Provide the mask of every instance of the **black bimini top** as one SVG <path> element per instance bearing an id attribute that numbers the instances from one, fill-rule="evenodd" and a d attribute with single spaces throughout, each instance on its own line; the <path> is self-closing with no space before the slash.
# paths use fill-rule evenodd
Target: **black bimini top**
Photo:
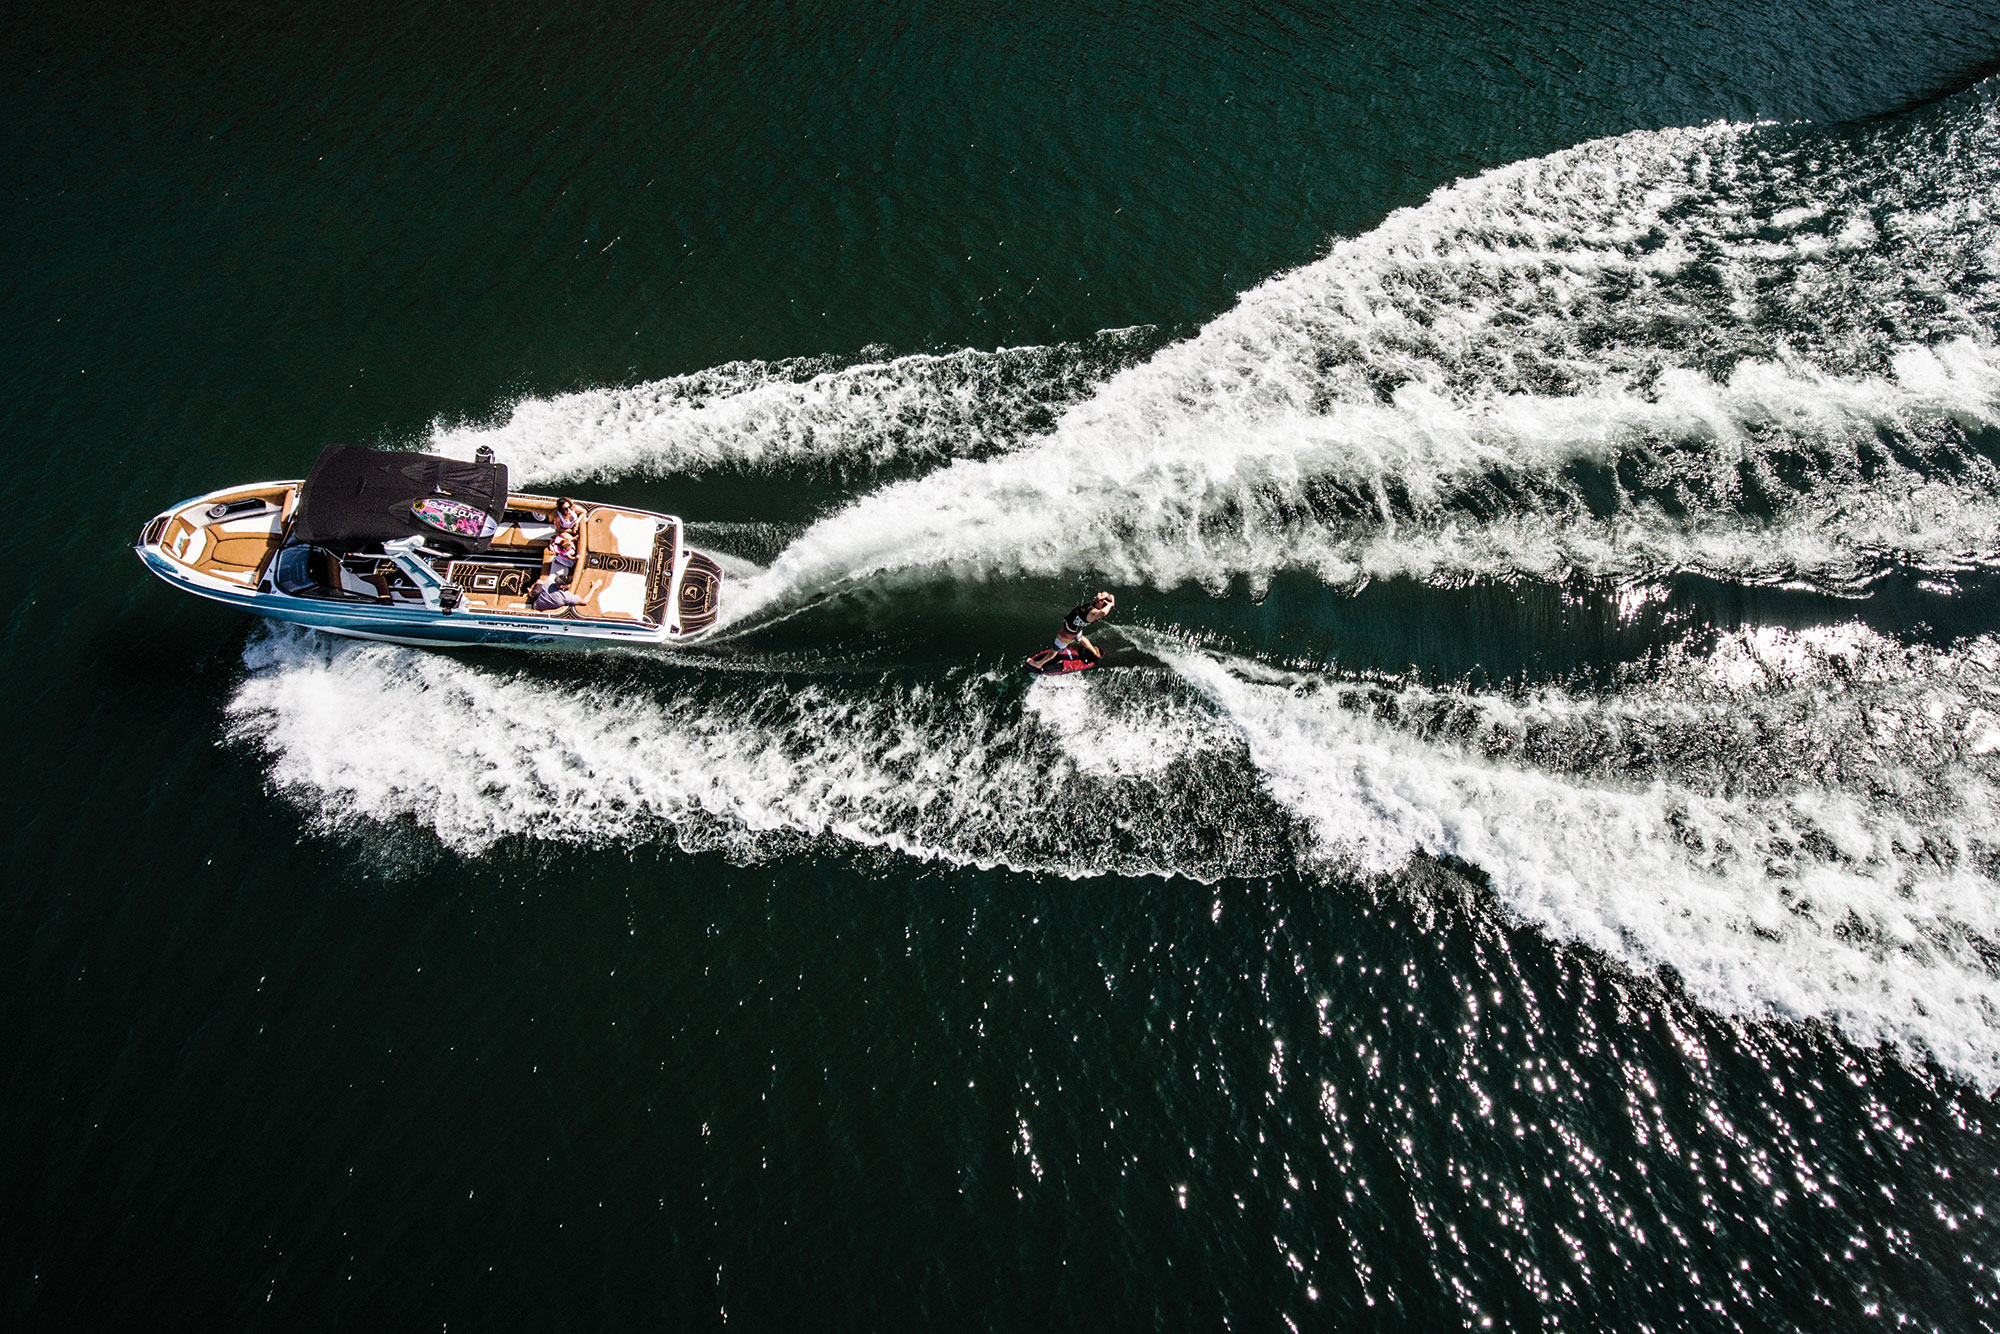
<path id="1" fill-rule="evenodd" d="M 494 522 L 482 525 L 489 533 L 503 514 L 509 492 L 506 465 L 460 461 L 425 454 L 382 451 L 359 446 L 332 445 L 324 450 L 300 489 L 292 538 L 336 549 L 418 535 L 438 544 L 470 552 L 485 550 L 491 538 L 459 532 L 441 532 L 437 524 L 423 522 L 412 507 L 428 498 L 449 498 L 476 509 Z"/>

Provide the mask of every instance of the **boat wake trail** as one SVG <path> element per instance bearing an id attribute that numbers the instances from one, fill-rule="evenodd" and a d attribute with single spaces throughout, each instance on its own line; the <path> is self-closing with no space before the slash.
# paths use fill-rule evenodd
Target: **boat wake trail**
<path id="1" fill-rule="evenodd" d="M 1455 578 L 1585 573 L 1634 580 L 1689 569 L 1735 579 L 1853 587 L 1893 565 L 1951 568 L 1994 563 L 2000 492 L 1992 432 L 2000 422 L 2000 355 L 1992 341 L 2000 230 L 1984 203 L 2000 180 L 2000 114 L 1983 90 L 1925 117 L 1836 140 L 1818 132 L 1739 126 L 1634 134 L 1523 163 L 1447 188 L 1310 266 L 1267 282 L 1195 336 L 1114 377 L 1040 439 L 997 458 L 961 461 L 866 495 L 805 533 L 736 608 L 748 614 L 865 580 L 1085 572 L 1124 582 L 1219 587 L 1299 568 L 1342 586 L 1385 575 Z"/>
<path id="2" fill-rule="evenodd" d="M 734 635 L 850 587 L 911 579 L 986 589 L 1023 574 L 1229 589 L 1302 569 L 1339 588 L 1387 575 L 1496 581 L 1577 573 L 1644 583 L 1679 571 L 1852 590 L 1898 568 L 1953 570 L 2000 565 L 2000 221 L 2000 110 L 1986 86 L 1903 120 L 1836 132 L 1735 126 L 1625 135 L 1459 183 L 1259 289 L 1184 343 L 1134 354 L 1127 343 L 838 365 L 735 366 L 653 386 L 520 404 L 499 427 L 439 431 L 452 453 L 490 442 L 527 477 L 741 469 L 874 469 L 877 487 L 733 569 L 724 632 Z M 1703 1004 L 1752 1019 L 1815 1019 L 2000 1089 L 2000 640 L 1930 650 L 1845 626 L 1740 632 L 1700 648 L 1671 644 L 1607 688 L 1496 692 L 1275 670 L 1161 633 L 1144 644 L 1160 664 L 1054 682 L 983 670 L 790 674 L 658 669 L 561 677 L 277 630 L 257 636 L 228 712 L 231 735 L 266 758 L 272 781 L 326 831 L 409 826 L 470 857 L 510 841 L 676 847 L 746 860 L 829 851 L 1068 875 L 1306 875 L 1338 888 L 1450 863 L 1506 914 L 1640 971 L 1671 970 Z"/>
<path id="3" fill-rule="evenodd" d="M 1253 794 L 1218 804 L 1212 784 L 1240 744 L 1207 713 L 1141 682 L 1088 682 L 1080 693 L 1034 693 L 1023 708 L 1011 673 L 959 673 L 940 682 L 854 687 L 774 681 L 747 689 L 726 673 L 675 682 L 660 695 L 502 676 L 443 656 L 273 629 L 250 650 L 248 675 L 229 706 L 234 734 L 268 753 L 274 785 L 295 797 L 327 833 L 363 822 L 414 822 L 453 849 L 476 856 L 509 837 L 602 846 L 659 840 L 750 861 L 833 843 L 958 864 L 1072 874 L 1179 874 L 1202 879 L 1284 864 L 1255 847 L 1257 829 L 1277 814 Z"/>
<path id="4" fill-rule="evenodd" d="M 1203 879 L 1294 871 L 1336 884 L 1395 876 L 1417 858 L 1469 863 L 1509 914 L 1645 971 L 1671 966 L 1704 1004 L 1744 1017 L 1822 1018 L 1858 1041 L 1890 1043 L 1992 1088 L 2000 1074 L 2000 643 L 1982 640 L 1954 652 L 1906 649 L 1861 629 L 1740 632 L 1708 655 L 1674 657 L 1655 678 L 1603 696 L 1548 690 L 1520 697 L 1292 673 L 1155 641 L 1161 668 L 1026 685 L 999 673 L 964 672 L 928 682 L 741 686 L 719 677 L 652 693 L 504 676 L 437 655 L 274 630 L 260 641 L 230 709 L 234 734 L 269 757 L 273 782 L 328 832 L 411 823 L 468 855 L 513 838 L 609 846 L 656 842 L 748 860 L 836 848 L 1072 876 L 1154 874 Z"/>
<path id="5" fill-rule="evenodd" d="M 1726 1014 L 1829 1020 L 1856 1041 L 1891 1043 L 1990 1088 L 2000 1083 L 2000 760 L 2000 648 L 1988 641 L 1959 656 L 1911 652 L 1848 629 L 1819 635 L 1748 633 L 1655 686 L 1605 701 L 1548 693 L 1523 702 L 1302 678 L 1287 681 L 1247 678 L 1216 659 L 1185 656 L 1174 661 L 1240 729 L 1263 789 L 1309 829 L 1302 856 L 1342 874 L 1390 873 L 1420 855 L 1475 865 L 1509 914 L 1646 971 L 1672 967 L 1698 1001 Z"/>
<path id="6" fill-rule="evenodd" d="M 482 425 L 434 425 L 427 450 L 469 460 L 481 445 L 491 446 L 519 482 L 543 484 L 637 474 L 695 474 L 714 471 L 870 471 L 1000 453 L 1049 428 L 1062 408 L 1080 399 L 1110 373 L 1142 357 L 1158 343 L 1156 331 L 1143 327 L 1108 331 L 1080 343 L 879 359 L 822 357 L 738 362 L 629 388 L 593 390 L 514 403 L 503 421 Z"/>

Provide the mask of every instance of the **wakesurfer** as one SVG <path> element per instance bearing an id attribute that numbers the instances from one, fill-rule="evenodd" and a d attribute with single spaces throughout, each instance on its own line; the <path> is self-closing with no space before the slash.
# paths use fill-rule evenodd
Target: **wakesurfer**
<path id="1" fill-rule="evenodd" d="M 1077 646 L 1094 661 L 1101 660 L 1102 653 L 1082 632 L 1109 614 L 1115 605 L 1115 597 L 1109 591 L 1100 591 L 1091 600 L 1072 609 L 1065 617 L 1051 647 L 1027 658 L 1027 667 L 1038 672 L 1058 654 Z"/>

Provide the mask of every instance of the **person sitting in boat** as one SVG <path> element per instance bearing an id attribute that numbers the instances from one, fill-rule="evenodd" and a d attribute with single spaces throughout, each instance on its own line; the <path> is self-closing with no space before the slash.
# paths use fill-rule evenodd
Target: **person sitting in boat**
<path id="1" fill-rule="evenodd" d="M 559 531 L 552 540 L 550 546 L 550 577 L 556 584 L 568 584 L 573 577 L 577 561 L 577 546 L 574 532 Z"/>
<path id="2" fill-rule="evenodd" d="M 1115 598 L 1109 591 L 1100 591 L 1090 601 L 1071 609 L 1054 639 L 1052 648 L 1043 650 L 1028 659 L 1028 667 L 1039 670 L 1058 654 L 1077 645 L 1092 658 L 1099 658 L 1102 654 L 1083 634 L 1084 629 L 1102 619 L 1115 605 Z"/>
<path id="3" fill-rule="evenodd" d="M 585 516 L 583 508 L 569 496 L 560 497 L 556 506 L 553 523 L 558 534 L 569 534 L 573 537 L 579 533 Z"/>
<path id="4" fill-rule="evenodd" d="M 558 611 L 581 604 L 581 599 L 560 582 L 549 575 L 543 575 L 530 587 L 528 595 L 529 605 L 537 611 Z"/>

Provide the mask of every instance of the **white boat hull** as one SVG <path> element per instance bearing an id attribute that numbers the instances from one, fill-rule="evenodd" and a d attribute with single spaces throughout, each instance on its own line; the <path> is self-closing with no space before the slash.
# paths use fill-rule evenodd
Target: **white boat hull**
<path id="1" fill-rule="evenodd" d="M 588 607 L 536 613 L 517 597 L 508 608 L 483 606 L 503 599 L 470 596 L 448 611 L 411 593 L 393 601 L 318 590 L 305 596 L 279 589 L 270 569 L 288 531 L 286 513 L 277 501 L 265 499 L 265 509 L 238 517 L 210 518 L 210 508 L 284 491 L 298 483 L 275 482 L 232 488 L 185 500 L 147 522 L 134 553 L 162 581 L 198 597 L 256 615 L 349 637 L 430 648 L 475 647 L 546 648 L 611 644 L 642 646 L 684 641 L 701 632 L 713 618 L 721 571 L 710 559 L 681 545 L 677 518 L 606 506 L 593 511 L 646 536 L 652 560 L 610 552 L 605 559 L 611 569 L 592 568 L 591 578 L 620 594 L 620 616 L 584 614 Z M 220 564 L 211 555 L 232 539 L 252 554 L 251 538 L 267 544 L 269 552 L 257 566 Z M 639 593 L 661 587 L 667 593 L 656 624 L 639 612 Z M 650 565 L 672 561 L 654 575 Z M 594 599 L 596 605 L 610 605 L 611 596 Z"/>

